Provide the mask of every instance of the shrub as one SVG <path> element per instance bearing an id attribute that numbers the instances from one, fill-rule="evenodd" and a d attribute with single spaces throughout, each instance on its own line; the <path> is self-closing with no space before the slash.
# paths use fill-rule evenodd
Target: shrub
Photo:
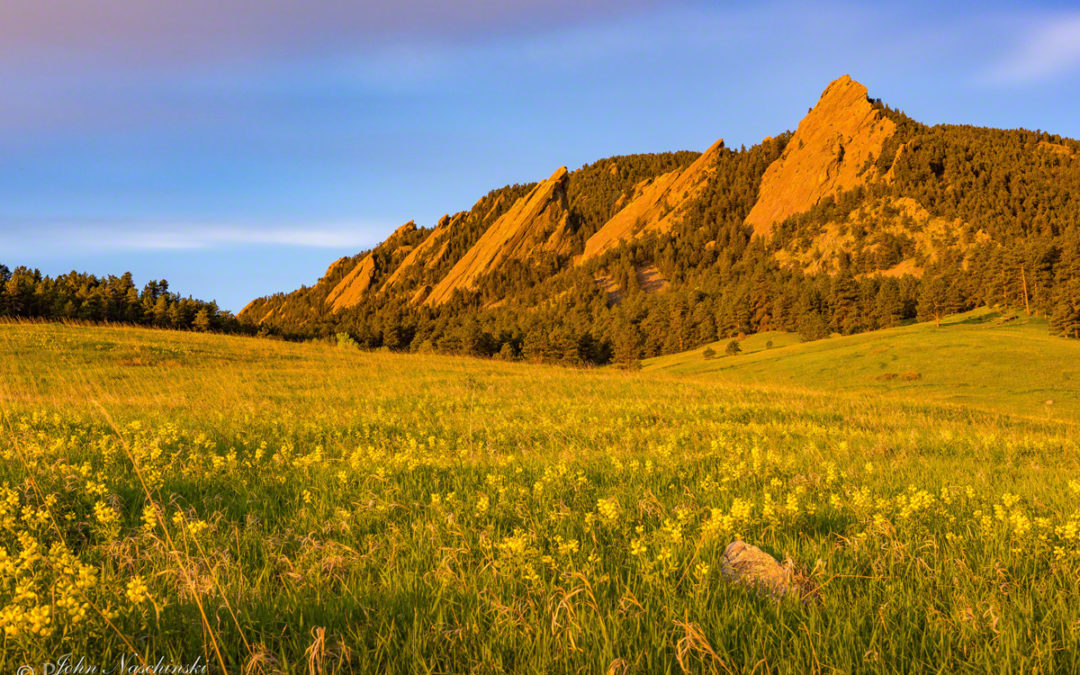
<path id="1" fill-rule="evenodd" d="M 336 346 L 340 348 L 346 348 L 359 349 L 359 345 L 353 337 L 346 332 L 337 332 L 335 336 L 336 338 Z"/>

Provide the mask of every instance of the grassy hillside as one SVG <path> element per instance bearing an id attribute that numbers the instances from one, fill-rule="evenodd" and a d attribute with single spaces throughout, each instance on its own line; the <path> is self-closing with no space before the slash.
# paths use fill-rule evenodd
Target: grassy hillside
<path id="1" fill-rule="evenodd" d="M 778 333 L 749 336 L 743 343 L 743 354 L 724 356 L 727 341 L 711 345 L 718 357 L 706 361 L 703 348 L 648 360 L 642 365 L 645 371 L 697 376 L 719 383 L 764 383 L 829 391 L 881 394 L 903 399 L 955 403 L 980 408 L 1033 416 L 1080 419 L 1080 342 L 1049 336 L 1045 319 L 1029 317 L 1021 313 L 980 310 L 947 318 L 939 327 L 925 323 L 801 344 L 795 335 Z M 774 342 L 773 349 L 764 349 L 765 340 Z"/>
<path id="2" fill-rule="evenodd" d="M 795 391 L 785 386 L 725 384 L 646 373 L 574 370 L 448 357 L 370 353 L 326 346 L 124 328 L 0 324 L 0 670 L 36 667 L 63 653 L 84 654 L 107 665 L 132 652 L 147 662 L 211 663 L 211 672 L 691 672 L 812 671 L 1071 672 L 1080 669 L 1080 450 L 1072 424 L 893 398 Z M 820 601 L 773 600 L 721 579 L 721 553 L 737 537 L 791 560 L 816 589 Z"/>

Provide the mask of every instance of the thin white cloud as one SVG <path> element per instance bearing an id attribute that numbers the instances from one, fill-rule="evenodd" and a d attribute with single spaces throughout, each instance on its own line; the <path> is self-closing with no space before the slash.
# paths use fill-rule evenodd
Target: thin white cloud
<path id="1" fill-rule="evenodd" d="M 199 224 L 124 223 L 98 223 L 8 224 L 0 225 L 0 254 L 11 258 L 28 255 L 69 255 L 73 253 L 94 253 L 156 251 L 201 250 L 246 246 L 282 246 L 320 248 L 368 248 L 381 239 L 380 233 L 390 231 L 386 224 L 325 224 L 309 226 L 262 226 Z"/>
<path id="2" fill-rule="evenodd" d="M 1045 19 L 1035 24 L 1018 45 L 987 73 L 986 81 L 997 84 L 1025 84 L 1043 82 L 1065 75 L 1074 74 L 1080 69 L 1080 12 Z"/>

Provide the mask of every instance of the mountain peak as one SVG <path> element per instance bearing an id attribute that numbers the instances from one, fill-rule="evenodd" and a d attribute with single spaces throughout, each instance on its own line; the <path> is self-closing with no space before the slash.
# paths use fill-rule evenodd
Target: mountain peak
<path id="1" fill-rule="evenodd" d="M 410 220 L 397 228 L 387 239 L 387 241 L 401 237 L 411 232 L 415 231 L 417 227 L 414 220 Z"/>
<path id="2" fill-rule="evenodd" d="M 800 123 L 781 157 L 766 170 L 761 183 L 758 200 L 745 221 L 754 228 L 755 234 L 768 235 L 774 225 L 793 215 L 807 211 L 824 198 L 865 184 L 875 176 L 870 171 L 864 172 L 867 161 L 880 155 L 884 143 L 895 131 L 896 125 L 871 103 L 867 96 L 867 88 L 845 74 L 828 85 L 815 105 Z"/>
<path id="3" fill-rule="evenodd" d="M 565 166 L 556 170 L 549 179 L 540 182 L 527 194 L 519 199 L 488 228 L 480 238 L 451 269 L 449 273 L 432 290 L 425 302 L 430 305 L 438 305 L 448 300 L 456 289 L 472 290 L 479 278 L 495 269 L 504 261 L 510 259 L 525 259 L 538 249 L 567 253 L 569 249 L 569 212 L 567 200 L 568 171 Z"/>
<path id="4" fill-rule="evenodd" d="M 830 96 L 843 95 L 845 92 L 852 91 L 866 95 L 867 89 L 864 85 L 852 79 L 849 74 L 844 74 L 829 83 L 823 92 L 821 98 L 823 99 Z"/>
<path id="5" fill-rule="evenodd" d="M 709 180 L 711 170 L 725 149 L 723 138 L 715 142 L 693 162 L 683 169 L 678 169 L 656 177 L 638 190 L 636 195 L 587 240 L 583 254 L 577 258 L 577 264 L 582 264 L 627 241 L 649 232 L 668 232 L 682 215 L 685 207 L 694 200 Z"/>

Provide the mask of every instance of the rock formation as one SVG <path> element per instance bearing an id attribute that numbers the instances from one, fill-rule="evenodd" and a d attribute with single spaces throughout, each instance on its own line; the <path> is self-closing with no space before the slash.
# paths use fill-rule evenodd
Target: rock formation
<path id="1" fill-rule="evenodd" d="M 721 574 L 725 580 L 744 584 L 753 587 L 763 594 L 779 599 L 789 594 L 796 594 L 805 601 L 816 597 L 816 591 L 805 577 L 796 573 L 791 561 L 786 559 L 783 565 L 770 555 L 762 551 L 757 547 L 741 541 L 733 541 L 725 550 L 722 560 Z"/>
<path id="2" fill-rule="evenodd" d="M 566 187 L 568 173 L 566 167 L 561 167 L 548 179 L 540 183 L 499 217 L 432 290 L 425 302 L 436 306 L 448 300 L 456 289 L 474 289 L 476 281 L 485 274 L 494 270 L 505 261 L 511 259 L 524 259 L 537 250 L 553 251 L 557 253 L 569 253 L 571 242 L 568 229 L 569 213 L 567 205 Z"/>
<path id="3" fill-rule="evenodd" d="M 601 228 L 587 240 L 583 254 L 576 260 L 580 264 L 617 246 L 621 243 L 648 232 L 669 232 L 685 206 L 697 195 L 707 182 L 711 168 L 725 146 L 721 138 L 685 169 L 670 172 L 659 176 L 637 190 L 637 194 Z"/>
<path id="4" fill-rule="evenodd" d="M 377 271 L 373 254 L 369 253 L 363 257 L 349 273 L 330 291 L 325 300 L 334 313 L 358 304 L 363 296 L 371 287 Z M 415 222 L 409 221 L 395 230 L 379 247 L 388 250 L 395 251 L 399 249 L 403 238 L 417 229 Z M 331 277 L 340 267 L 343 260 L 339 260 L 329 268 L 324 278 Z"/>
<path id="5" fill-rule="evenodd" d="M 327 296 L 325 302 L 331 306 L 332 311 L 336 312 L 355 305 L 370 286 L 375 274 L 374 260 L 370 252 L 333 288 Z"/>
<path id="6" fill-rule="evenodd" d="M 444 215 L 434 229 L 423 241 L 410 251 L 406 257 L 394 270 L 379 289 L 380 293 L 389 290 L 398 284 L 406 271 L 417 265 L 423 264 L 428 269 L 440 260 L 445 251 L 445 239 L 455 225 L 465 218 L 464 212 L 452 218 L 448 215 Z M 440 244 L 444 245 L 436 250 Z"/>
<path id="7" fill-rule="evenodd" d="M 846 75 L 830 83 L 818 102 L 800 123 L 780 159 L 769 166 L 762 179 L 758 199 L 745 221 L 754 228 L 754 233 L 767 236 L 774 225 L 793 215 L 807 211 L 824 198 L 865 184 L 876 177 L 868 163 L 880 155 L 884 143 L 895 131 L 896 125 L 868 100 L 866 87 Z"/>

